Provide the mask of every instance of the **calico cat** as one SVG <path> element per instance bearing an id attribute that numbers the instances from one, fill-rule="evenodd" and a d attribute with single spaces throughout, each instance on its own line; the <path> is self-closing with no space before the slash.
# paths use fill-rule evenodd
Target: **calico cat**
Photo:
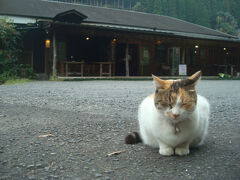
<path id="1" fill-rule="evenodd" d="M 125 141 L 128 144 L 134 144 L 142 141 L 145 144 L 150 146 L 159 148 L 159 154 L 166 156 L 170 156 L 175 154 L 180 156 L 189 154 L 189 147 L 197 146 L 202 144 L 206 136 L 208 128 L 208 123 L 210 108 L 208 101 L 203 97 L 197 94 L 196 91 L 195 86 L 201 77 L 201 71 L 198 71 L 189 78 L 180 80 L 163 80 L 153 75 L 152 74 L 156 88 L 155 93 L 145 98 L 139 106 L 138 115 L 140 134 L 136 132 L 131 133 L 126 136 Z"/>

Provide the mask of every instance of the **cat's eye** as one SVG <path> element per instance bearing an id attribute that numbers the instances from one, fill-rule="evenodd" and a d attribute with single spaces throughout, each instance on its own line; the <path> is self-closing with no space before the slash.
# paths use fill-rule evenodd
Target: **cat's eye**
<path id="1" fill-rule="evenodd" d="M 182 101 L 181 106 L 186 106 L 191 103 L 188 102 L 183 102 Z"/>
<path id="2" fill-rule="evenodd" d="M 159 100 L 158 105 L 164 106 L 162 107 L 167 107 L 169 105 L 167 103 L 160 101 Z"/>

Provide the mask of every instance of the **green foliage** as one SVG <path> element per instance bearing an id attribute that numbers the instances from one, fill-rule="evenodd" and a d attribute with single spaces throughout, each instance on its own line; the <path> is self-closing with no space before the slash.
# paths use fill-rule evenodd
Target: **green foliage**
<path id="1" fill-rule="evenodd" d="M 135 11 L 147 12 L 145 11 L 147 11 L 145 7 L 140 3 L 142 2 L 137 2 L 133 8 L 131 8 Z"/>
<path id="2" fill-rule="evenodd" d="M 16 28 L 13 22 L 9 21 L 6 19 L 1 19 L 0 22 L 0 84 L 7 80 L 8 79 L 15 79 L 20 77 L 27 78 L 33 78 L 34 74 L 32 68 L 26 65 L 19 64 L 18 61 L 18 57 L 20 56 L 21 50 L 21 41 L 21 34 Z"/>
<path id="3" fill-rule="evenodd" d="M 239 9 L 240 5 L 240 0 L 197 0 L 199 1 L 193 0 L 153 0 L 149 1 L 143 0 L 137 0 L 133 10 L 148 12 L 152 13 L 165 15 L 174 17 L 207 27 L 214 29 L 230 34 L 235 35 L 240 37 L 240 28 L 238 24 L 240 24 L 240 13 Z"/>
<path id="4" fill-rule="evenodd" d="M 52 75 L 50 78 L 51 81 L 58 81 L 59 80 L 57 76 L 58 75 Z"/>
<path id="5" fill-rule="evenodd" d="M 239 32 L 238 24 L 236 20 L 230 13 L 226 12 L 218 12 L 216 19 L 216 26 L 217 30 L 230 34 L 235 35 L 237 36 Z"/>
<path id="6" fill-rule="evenodd" d="M 32 82 L 33 80 L 22 78 L 24 79 L 12 79 L 8 80 L 3 84 L 7 85 L 18 84 L 20 84 L 28 82 Z"/>
<path id="7" fill-rule="evenodd" d="M 220 73 L 218 74 L 220 78 L 224 79 L 228 79 L 232 78 L 232 76 L 228 74 Z"/>

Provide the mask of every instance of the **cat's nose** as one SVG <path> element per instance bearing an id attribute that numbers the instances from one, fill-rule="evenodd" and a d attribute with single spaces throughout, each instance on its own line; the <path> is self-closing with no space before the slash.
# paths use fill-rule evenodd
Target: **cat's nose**
<path id="1" fill-rule="evenodd" d="M 173 114 L 173 116 L 175 119 L 180 116 L 178 115 L 180 114 Z"/>

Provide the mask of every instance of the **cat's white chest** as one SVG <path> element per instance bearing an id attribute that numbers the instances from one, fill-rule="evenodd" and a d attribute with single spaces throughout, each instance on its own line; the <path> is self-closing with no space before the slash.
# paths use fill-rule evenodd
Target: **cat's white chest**
<path id="1" fill-rule="evenodd" d="M 192 125 L 186 121 L 187 122 L 183 122 L 176 124 L 172 124 L 162 117 L 157 117 L 159 118 L 152 120 L 154 121 L 151 128 L 152 129 L 152 133 L 155 138 L 167 143 L 168 143 L 173 146 L 177 145 L 181 143 L 190 136 L 191 136 L 192 132 L 191 129 L 190 131 Z"/>
<path id="2" fill-rule="evenodd" d="M 160 141 L 168 144 L 172 146 L 175 146 L 182 143 L 187 139 L 192 136 L 193 130 L 193 123 L 189 120 L 175 124 L 170 123 L 168 119 L 165 118 L 163 114 L 159 113 L 157 109 L 155 108 L 153 99 L 149 98 L 146 98 L 142 103 L 139 108 L 139 121 L 141 134 L 143 138 L 143 141 L 153 146 L 158 146 L 158 141 Z"/>

